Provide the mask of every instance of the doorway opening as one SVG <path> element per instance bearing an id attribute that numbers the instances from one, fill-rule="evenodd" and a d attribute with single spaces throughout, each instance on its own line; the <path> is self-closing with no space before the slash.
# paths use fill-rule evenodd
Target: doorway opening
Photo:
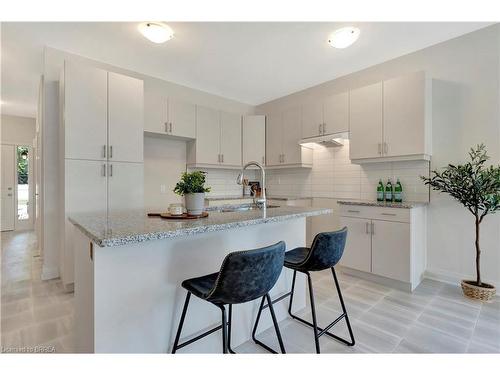
<path id="1" fill-rule="evenodd" d="M 32 170 L 32 148 L 25 145 L 16 145 L 15 155 L 16 171 L 16 230 L 24 230 L 33 228 L 33 212 L 32 208 L 33 204 L 33 183 L 32 179 L 33 175 Z"/>

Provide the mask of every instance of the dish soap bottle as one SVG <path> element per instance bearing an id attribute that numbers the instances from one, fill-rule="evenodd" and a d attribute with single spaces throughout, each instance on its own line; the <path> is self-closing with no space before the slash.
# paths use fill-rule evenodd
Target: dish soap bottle
<path id="1" fill-rule="evenodd" d="M 398 177 L 394 190 L 394 201 L 399 203 L 402 202 L 403 189 L 399 179 Z"/>
<path id="2" fill-rule="evenodd" d="M 384 201 L 384 186 L 382 181 L 380 178 L 377 188 L 377 201 L 381 202 Z"/>
<path id="3" fill-rule="evenodd" d="M 393 198 L 393 187 L 390 179 L 389 178 L 385 188 L 385 198 L 386 202 L 392 202 Z"/>

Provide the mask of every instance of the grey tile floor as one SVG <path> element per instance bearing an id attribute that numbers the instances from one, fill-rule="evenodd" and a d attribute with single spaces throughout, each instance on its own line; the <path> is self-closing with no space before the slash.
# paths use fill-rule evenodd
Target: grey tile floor
<path id="1" fill-rule="evenodd" d="M 348 347 L 325 336 L 320 338 L 322 353 L 500 353 L 500 297 L 489 303 L 482 303 L 467 299 L 462 295 L 459 287 L 425 279 L 413 293 L 407 293 L 337 272 L 356 340 L 355 347 Z M 3 348 L 34 346 L 52 347 L 57 353 L 73 351 L 73 294 L 64 291 L 60 280 L 41 281 L 41 262 L 36 253 L 36 238 L 33 232 L 2 233 L 1 343 Z M 324 326 L 340 314 L 340 306 L 330 271 L 312 273 L 319 323 Z M 288 318 L 279 324 L 287 351 L 291 353 L 315 353 L 312 329 Z M 234 349 L 241 353 L 268 353 L 250 341 Z M 258 337 L 269 346 L 278 348 L 273 329 L 268 329 Z M 347 337 L 345 322 L 341 322 L 332 329 L 333 333 Z M 307 308 L 300 315 L 310 320 L 311 316 Z"/>

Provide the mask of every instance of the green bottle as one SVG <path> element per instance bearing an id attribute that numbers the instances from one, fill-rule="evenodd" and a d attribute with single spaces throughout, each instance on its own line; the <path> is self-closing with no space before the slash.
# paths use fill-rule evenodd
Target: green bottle
<path id="1" fill-rule="evenodd" d="M 395 186 L 394 193 L 394 201 L 397 202 L 402 202 L 403 196 L 403 189 L 399 179 L 399 177 Z"/>
<path id="2" fill-rule="evenodd" d="M 386 202 L 392 202 L 393 198 L 393 187 L 390 179 L 389 178 L 385 188 L 385 198 Z"/>
<path id="3" fill-rule="evenodd" d="M 377 201 L 381 202 L 384 201 L 384 186 L 382 181 L 380 178 L 377 188 Z"/>

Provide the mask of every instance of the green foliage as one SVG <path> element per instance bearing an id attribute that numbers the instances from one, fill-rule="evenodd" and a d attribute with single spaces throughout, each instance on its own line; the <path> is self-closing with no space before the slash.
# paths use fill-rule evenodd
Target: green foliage
<path id="1" fill-rule="evenodd" d="M 489 158 L 484 143 L 471 149 L 469 153 L 470 161 L 462 165 L 454 165 L 450 164 L 444 168 L 442 172 L 432 171 L 433 177 L 422 177 L 426 185 L 430 185 L 434 191 L 435 190 L 447 193 L 464 205 L 481 222 L 486 215 L 500 210 L 500 165 L 496 166 L 491 165 L 489 167 L 485 165 Z"/>
<path id="2" fill-rule="evenodd" d="M 202 193 L 209 192 L 210 188 L 204 186 L 205 182 L 205 176 L 206 172 L 199 171 L 195 171 L 190 173 L 186 172 L 182 173 L 181 179 L 176 185 L 173 191 L 177 194 L 182 196 L 183 195 L 195 193 Z"/>
<path id="3" fill-rule="evenodd" d="M 27 184 L 28 182 L 28 159 L 23 159 L 21 155 L 23 152 L 28 153 L 28 147 L 20 146 L 18 146 L 16 152 L 17 150 L 17 166 L 18 180 L 18 184 Z"/>

